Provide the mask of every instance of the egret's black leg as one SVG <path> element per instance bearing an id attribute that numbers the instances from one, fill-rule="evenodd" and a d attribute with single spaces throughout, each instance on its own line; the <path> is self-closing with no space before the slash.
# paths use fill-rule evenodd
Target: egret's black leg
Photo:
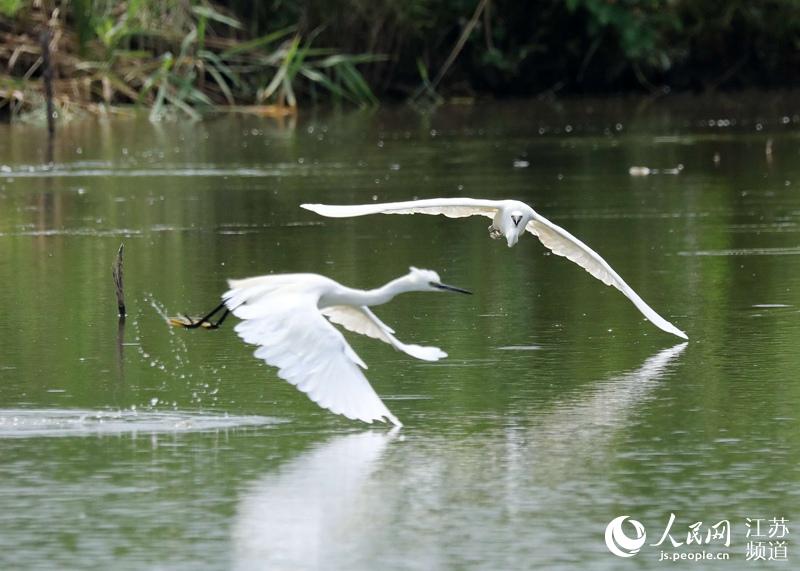
<path id="1" fill-rule="evenodd" d="M 229 312 L 224 301 L 216 307 L 205 316 L 197 320 L 188 319 L 190 323 L 184 326 L 187 328 L 195 328 L 200 327 L 206 324 L 211 328 L 217 328 L 227 316 Z M 225 307 L 225 311 L 221 318 L 215 324 L 209 320 Z"/>
<path id="2" fill-rule="evenodd" d="M 222 315 L 215 324 L 212 325 L 212 328 L 218 328 L 223 322 L 231 312 L 227 307 Z"/>

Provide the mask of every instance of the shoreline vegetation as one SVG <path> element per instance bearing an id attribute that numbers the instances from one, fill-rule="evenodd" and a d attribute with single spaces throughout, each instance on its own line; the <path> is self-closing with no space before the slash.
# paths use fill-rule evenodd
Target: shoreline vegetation
<path id="1" fill-rule="evenodd" d="M 244 0 L 0 0 L 0 119 L 62 120 L 86 113 L 114 113 L 131 104 L 148 108 L 152 122 L 171 117 L 198 119 L 209 111 L 229 111 L 274 116 L 293 115 L 299 106 L 320 103 L 366 107 L 388 100 L 404 100 L 424 108 L 450 100 L 469 101 L 477 97 L 550 97 L 563 94 L 656 93 L 796 87 L 800 50 L 800 3 L 793 0 L 726 0 L 546 0 L 534 3 L 506 0 L 333 0 L 248 2 Z"/>

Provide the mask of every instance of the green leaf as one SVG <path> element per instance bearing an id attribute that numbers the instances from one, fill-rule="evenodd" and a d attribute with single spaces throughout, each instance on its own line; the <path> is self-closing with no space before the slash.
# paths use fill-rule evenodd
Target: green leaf
<path id="1" fill-rule="evenodd" d="M 181 48 L 179 58 L 180 59 L 186 56 L 190 46 L 194 43 L 197 38 L 197 29 L 193 28 L 183 39 L 181 43 Z"/>
<path id="2" fill-rule="evenodd" d="M 358 103 L 359 102 L 332 81 L 324 74 L 311 68 L 304 68 L 299 72 L 304 76 L 313 82 L 322 86 L 330 92 L 338 96 L 348 99 L 354 103 Z"/>
<path id="3" fill-rule="evenodd" d="M 377 104 L 377 99 L 374 95 L 361 74 L 351 63 L 344 63 L 336 68 L 354 96 L 357 97 L 362 104 Z"/>
<path id="4" fill-rule="evenodd" d="M 264 90 L 264 97 L 268 98 L 272 96 L 280 85 L 284 78 L 286 74 L 286 66 L 281 66 L 276 73 L 272 80 Z"/>
<path id="5" fill-rule="evenodd" d="M 297 26 L 290 26 L 266 35 L 252 40 L 240 43 L 222 52 L 221 55 L 224 58 L 237 54 L 247 52 L 251 52 L 268 45 L 294 32 Z"/>
<path id="6" fill-rule="evenodd" d="M 295 36 L 291 42 L 285 53 L 283 61 L 273 79 L 264 91 L 264 97 L 269 98 L 286 79 L 290 66 L 294 57 L 297 52 L 300 41 L 299 37 Z M 286 95 L 284 88 L 284 94 Z"/>
<path id="7" fill-rule="evenodd" d="M 196 15 L 215 21 L 219 22 L 234 28 L 241 29 L 242 27 L 241 23 L 236 19 L 220 13 L 208 6 L 193 6 L 192 10 Z"/>
<path id="8" fill-rule="evenodd" d="M 336 54 L 322 60 L 316 64 L 319 67 L 333 67 L 345 63 L 353 64 L 366 63 L 370 63 L 380 61 L 385 61 L 388 59 L 386 56 L 378 54 L 361 54 L 357 55 L 343 54 Z"/>
<path id="9" fill-rule="evenodd" d="M 166 94 L 167 82 L 165 78 L 162 78 L 157 94 L 156 99 L 151 109 L 149 116 L 149 120 L 152 122 L 159 122 L 163 115 L 164 102 Z"/>
<path id="10" fill-rule="evenodd" d="M 201 17 L 197 24 L 197 39 L 198 49 L 203 49 L 205 41 L 205 34 L 206 28 L 207 18 Z"/>
<path id="11" fill-rule="evenodd" d="M 417 68 L 423 83 L 428 84 L 430 83 L 428 70 L 421 58 L 417 58 Z"/>
<path id="12" fill-rule="evenodd" d="M 23 4 L 23 0 L 0 0 L 0 15 L 8 16 L 13 17 L 16 13 L 21 8 Z"/>
<path id="13" fill-rule="evenodd" d="M 212 77 L 220 88 L 224 95 L 229 105 L 234 105 L 235 101 L 232 93 L 229 87 L 222 76 L 216 68 L 210 65 L 207 69 L 208 72 Z"/>
<path id="14" fill-rule="evenodd" d="M 296 107 L 296 100 L 294 92 L 291 83 L 288 79 L 288 77 L 284 77 L 283 84 L 283 90 L 286 98 L 287 104 L 291 107 Z"/>
<path id="15" fill-rule="evenodd" d="M 237 74 L 231 70 L 229 66 L 225 63 L 222 60 L 217 54 L 206 50 L 198 51 L 198 57 L 209 62 L 214 67 L 222 74 L 226 76 L 231 83 L 236 87 L 240 87 L 242 84 L 241 80 Z"/>
<path id="16" fill-rule="evenodd" d="M 182 111 L 192 119 L 196 121 L 201 119 L 201 115 L 195 110 L 190 106 L 180 99 L 173 96 L 167 92 L 165 92 L 165 98 L 173 105 Z"/>

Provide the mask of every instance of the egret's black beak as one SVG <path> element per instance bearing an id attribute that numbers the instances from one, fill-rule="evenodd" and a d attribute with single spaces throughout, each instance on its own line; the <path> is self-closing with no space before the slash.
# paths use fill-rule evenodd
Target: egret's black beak
<path id="1" fill-rule="evenodd" d="M 456 287 L 436 282 L 428 282 L 432 287 L 443 290 L 455 292 L 472 295 L 472 292 L 467 290 Z"/>
<path id="2" fill-rule="evenodd" d="M 518 227 L 522 219 L 522 216 L 516 216 L 512 215 L 511 218 L 514 223 L 515 227 Z"/>

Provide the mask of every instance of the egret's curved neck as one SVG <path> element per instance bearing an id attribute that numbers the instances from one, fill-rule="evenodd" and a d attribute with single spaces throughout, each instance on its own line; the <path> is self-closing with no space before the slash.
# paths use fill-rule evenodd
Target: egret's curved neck
<path id="1" fill-rule="evenodd" d="M 408 282 L 408 277 L 405 276 L 400 278 L 393 280 L 381 287 L 369 290 L 358 290 L 347 288 L 342 296 L 344 302 L 354 305 L 372 306 L 387 303 L 396 296 L 402 293 L 414 290 L 413 285 Z"/>

